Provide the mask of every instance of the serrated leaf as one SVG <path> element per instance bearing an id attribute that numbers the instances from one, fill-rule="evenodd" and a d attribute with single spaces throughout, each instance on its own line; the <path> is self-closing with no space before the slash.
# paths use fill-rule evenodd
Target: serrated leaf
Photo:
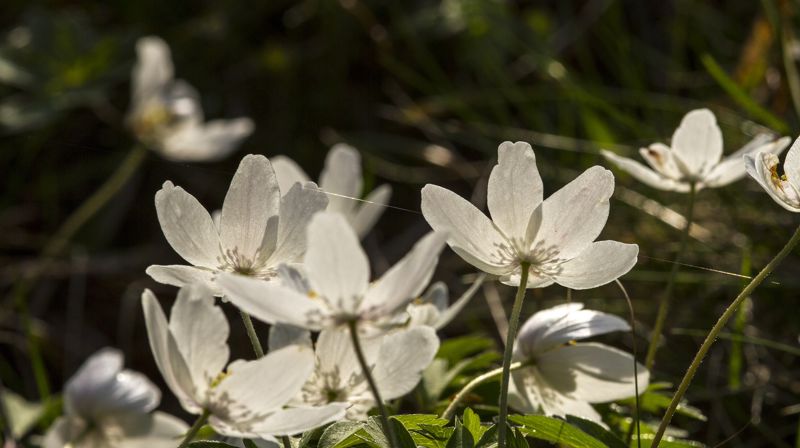
<path id="1" fill-rule="evenodd" d="M 539 415 L 515 415 L 509 417 L 509 420 L 521 426 L 522 432 L 527 436 L 538 439 L 560 444 L 574 448 L 605 448 L 606 445 L 578 428 L 561 419 Z"/>
<path id="2" fill-rule="evenodd" d="M 610 448 L 627 448 L 627 446 L 623 440 L 597 423 L 583 418 L 571 415 L 567 415 L 566 418 L 567 422 L 580 429 L 584 432 L 594 437 L 604 443 Z"/>
<path id="3" fill-rule="evenodd" d="M 481 425 L 481 421 L 479 416 L 473 411 L 469 408 L 465 408 L 462 418 L 463 420 L 463 425 L 469 430 L 472 435 L 474 440 L 476 441 L 480 440 L 484 433 L 486 432 L 487 428 Z"/>
<path id="4" fill-rule="evenodd" d="M 446 444 L 446 448 L 473 448 L 475 443 L 472 433 L 461 423 L 456 416 L 454 430 L 450 436 Z"/>

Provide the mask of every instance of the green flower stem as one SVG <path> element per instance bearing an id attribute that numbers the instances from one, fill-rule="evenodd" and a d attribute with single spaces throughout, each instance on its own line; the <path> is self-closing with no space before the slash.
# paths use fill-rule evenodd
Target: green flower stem
<path id="1" fill-rule="evenodd" d="M 251 318 L 248 314 L 241 310 L 239 312 L 246 330 L 249 339 L 257 359 L 264 356 L 264 352 L 261 344 L 255 329 Z"/>
<path id="2" fill-rule="evenodd" d="M 735 313 L 737 309 L 752 293 L 773 271 L 782 261 L 800 242 L 800 227 L 798 227 L 792 237 L 776 256 L 758 273 L 733 301 L 720 317 L 714 326 L 709 332 L 686 372 L 657 430 L 651 446 L 656 448 L 663 436 L 680 402 L 687 390 L 703 359 L 728 321 Z"/>
<path id="3" fill-rule="evenodd" d="M 200 430 L 205 424 L 210 416 L 210 412 L 208 410 L 204 410 L 202 414 L 200 415 L 186 434 L 183 440 L 177 448 L 184 448 L 188 446 L 190 442 L 194 439 Z"/>
<path id="4" fill-rule="evenodd" d="M 11 294 L 11 301 L 19 312 L 24 329 L 35 380 L 40 398 L 44 401 L 49 400 L 50 392 L 46 370 L 40 348 L 33 329 L 33 322 L 25 299 L 33 286 L 41 276 L 64 250 L 74 236 L 127 182 L 138 169 L 147 154 L 147 149 L 140 145 L 133 147 L 113 174 L 87 199 L 69 216 L 48 241 L 40 253 L 40 261 L 33 270 L 21 278 L 14 288 Z"/>
<path id="5" fill-rule="evenodd" d="M 490 371 L 475 378 L 463 387 L 454 397 L 441 416 L 442 419 L 450 420 L 453 417 L 458 406 L 470 392 L 476 388 L 477 386 L 502 374 L 503 369 L 502 367 Z M 510 365 L 509 370 L 513 371 L 523 367 L 525 364 L 521 362 L 515 362 Z"/>
<path id="6" fill-rule="evenodd" d="M 380 412 L 383 429 L 388 439 L 391 448 L 398 448 L 399 446 L 393 430 L 390 424 L 388 412 L 381 398 L 380 393 L 374 380 L 362 349 L 358 334 L 357 321 L 350 321 L 348 325 L 353 347 L 364 374 Z"/>
<path id="7" fill-rule="evenodd" d="M 693 219 L 696 191 L 696 185 L 692 182 L 689 192 L 685 226 L 680 240 L 679 247 L 674 259 L 665 291 L 661 298 L 655 323 L 651 333 L 648 349 L 645 360 L 645 366 L 648 370 L 652 370 L 655 362 L 655 357 L 658 350 L 662 331 L 668 314 L 677 275 L 680 265 L 679 263 L 686 249 Z"/>
<path id="8" fill-rule="evenodd" d="M 514 343 L 519 325 L 520 316 L 525 295 L 530 265 L 527 261 L 520 264 L 521 275 L 520 282 L 512 308 L 507 334 L 503 360 L 501 386 L 499 401 L 498 444 L 498 448 L 505 448 L 507 419 L 508 415 L 508 390 L 509 386 L 511 361 Z"/>

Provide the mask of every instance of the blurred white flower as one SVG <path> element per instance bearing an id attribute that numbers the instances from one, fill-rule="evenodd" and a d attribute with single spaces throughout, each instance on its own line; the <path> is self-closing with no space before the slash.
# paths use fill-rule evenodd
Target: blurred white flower
<path id="1" fill-rule="evenodd" d="M 330 194 L 327 210 L 340 213 L 345 216 L 360 238 L 364 237 L 372 228 L 380 217 L 391 196 L 391 187 L 384 183 L 365 196 L 363 203 L 352 198 L 362 198 L 363 188 L 361 160 L 359 152 L 354 148 L 345 144 L 337 144 L 332 147 L 325 160 L 325 164 L 319 179 L 319 187 L 325 192 Z M 291 159 L 285 156 L 276 156 L 271 160 L 282 191 L 288 191 L 287 188 L 297 182 L 305 183 L 310 180 L 307 174 Z"/>
<path id="2" fill-rule="evenodd" d="M 777 203 L 787 210 L 794 212 L 800 212 L 800 137 L 792 145 L 787 153 L 783 169 L 784 175 L 778 175 L 779 159 L 774 153 L 762 152 L 750 155 L 745 155 L 744 161 L 748 174 L 756 180 Z"/>
<path id="3" fill-rule="evenodd" d="M 158 282 L 181 287 L 196 282 L 204 283 L 218 293 L 213 283 L 217 272 L 234 272 L 263 279 L 275 277 L 278 264 L 299 262 L 306 248 L 306 226 L 312 215 L 326 207 L 327 199 L 312 182 L 305 185 L 295 183 L 282 198 L 270 161 L 259 155 L 249 155 L 243 158 L 232 180 L 216 226 L 208 212 L 191 194 L 167 181 L 156 194 L 155 201 L 159 221 L 167 241 L 182 258 L 193 265 L 150 266 L 146 272 Z"/>
<path id="4" fill-rule="evenodd" d="M 671 147 L 661 143 L 656 143 L 640 149 L 640 153 L 651 168 L 631 159 L 619 156 L 604 149 L 602 154 L 621 169 L 627 172 L 640 181 L 654 188 L 670 191 L 688 192 L 693 182 L 696 189 L 721 187 L 736 181 L 744 176 L 745 168 L 741 157 L 761 152 L 780 154 L 791 141 L 786 137 L 775 140 L 769 134 L 760 134 L 736 152 L 723 159 L 723 141 L 721 131 L 712 112 L 707 109 L 696 109 L 686 114 L 672 136 Z"/>
<path id="5" fill-rule="evenodd" d="M 614 178 L 610 171 L 598 166 L 593 167 L 543 201 L 543 187 L 531 146 L 523 142 L 503 142 L 498 149 L 498 162 L 489 177 L 487 202 L 491 220 L 471 203 L 445 188 L 429 184 L 423 188 L 421 209 L 425 218 L 434 230 L 449 233 L 449 246 L 466 261 L 482 271 L 499 276 L 504 284 L 519 286 L 522 263 L 530 263 L 527 288 L 543 287 L 555 283 L 574 289 L 587 289 L 606 284 L 628 272 L 637 262 L 638 246 L 614 241 L 595 241 L 605 225 L 609 211 L 609 199 L 614 189 Z"/>
<path id="6" fill-rule="evenodd" d="M 269 282 L 234 274 L 220 274 L 216 282 L 228 299 L 243 311 L 265 322 L 290 324 L 315 331 L 355 323 L 365 330 L 361 323 L 383 322 L 396 316 L 406 317 L 403 312 L 408 303 L 422 292 L 430 280 L 446 237 L 433 231 L 421 239 L 408 254 L 379 279 L 371 283 L 369 262 L 353 229 L 339 213 L 321 212 L 313 217 L 308 227 L 307 251 L 303 260 L 303 269 L 307 279 L 307 286 L 293 284 L 291 279 L 283 278 L 283 282 Z"/>
<path id="7" fill-rule="evenodd" d="M 92 355 L 68 381 L 64 391 L 64 403 L 65 415 L 56 420 L 44 436 L 43 448 L 62 448 L 66 446 L 77 448 L 100 448 L 123 447 L 172 448 L 177 445 L 188 427 L 183 421 L 161 412 L 152 412 L 160 403 L 160 391 L 143 375 L 137 372 L 123 369 L 123 355 L 117 350 L 106 348 Z"/>
<path id="8" fill-rule="evenodd" d="M 441 329 L 452 321 L 455 317 L 467 304 L 481 285 L 486 274 L 482 274 L 453 304 L 448 306 L 448 287 L 442 282 L 437 282 L 430 286 L 426 292 L 419 298 L 414 300 L 407 306 L 406 310 L 409 315 L 409 326 L 428 326 L 437 330 Z"/>
<path id="9" fill-rule="evenodd" d="M 585 309 L 581 303 L 568 303 L 535 313 L 521 328 L 514 347 L 514 361 L 528 362 L 528 366 L 513 371 L 509 398 L 512 406 L 525 413 L 541 412 L 545 414 L 562 416 L 573 415 L 601 423 L 600 416 L 589 403 L 602 403 L 635 396 L 633 358 L 630 354 L 600 343 L 578 343 L 574 341 L 616 331 L 629 331 L 628 323 L 618 317 L 601 312 Z M 638 388 L 643 392 L 649 384 L 649 373 L 644 366 L 638 365 Z"/>
<path id="10" fill-rule="evenodd" d="M 202 108 L 197 91 L 183 80 L 175 80 L 169 46 L 161 38 L 150 36 L 139 39 L 136 44 L 137 60 L 132 73 L 132 98 L 127 120 L 129 126 L 138 139 L 164 157 L 174 161 L 213 161 L 226 157 L 238 146 L 241 141 L 252 133 L 254 126 L 249 118 L 204 121 Z"/>
<path id="11" fill-rule="evenodd" d="M 376 404 L 354 350 L 348 329 L 326 329 L 321 332 L 316 342 L 315 354 L 316 358 L 315 370 L 291 405 L 319 406 L 337 402 L 346 402 L 350 405 L 346 414 L 347 420 L 362 421 L 367 419 L 367 414 Z M 422 372 L 432 361 L 439 347 L 439 339 L 431 327 L 416 327 L 396 331 L 383 335 L 362 339 L 361 345 L 374 380 L 383 400 L 388 401 L 409 393 L 421 379 Z M 270 349 L 277 349 L 272 340 L 278 335 L 273 331 L 270 335 Z M 301 339 L 310 345 L 310 337 L 304 329 L 305 335 Z M 286 327 L 277 324 L 273 329 Z"/>
<path id="12" fill-rule="evenodd" d="M 284 407 L 301 389 L 314 369 L 314 351 L 301 345 L 291 345 L 254 361 L 237 360 L 228 365 L 229 349 L 227 342 L 229 327 L 222 310 L 215 305 L 211 292 L 201 286 L 180 289 L 168 321 L 155 296 L 148 289 L 143 293 L 142 300 L 150 345 L 157 365 L 166 383 L 186 411 L 193 414 L 209 413 L 208 423 L 220 434 L 232 437 L 258 437 L 271 440 L 276 436 L 293 434 L 312 429 L 342 417 L 346 406 L 342 404 L 332 404 L 321 407 Z"/>

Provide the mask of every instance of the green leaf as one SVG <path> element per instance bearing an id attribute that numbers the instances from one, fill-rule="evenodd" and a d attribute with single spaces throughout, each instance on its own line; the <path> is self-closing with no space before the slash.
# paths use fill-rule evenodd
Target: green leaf
<path id="1" fill-rule="evenodd" d="M 437 424 L 429 424 L 419 423 L 419 430 L 412 430 L 411 433 L 414 440 L 419 446 L 423 446 L 427 448 L 444 448 L 454 429 L 451 427 L 444 427 Z"/>
<path id="2" fill-rule="evenodd" d="M 324 427 L 320 427 L 315 429 L 304 432 L 297 445 L 297 448 L 306 448 L 317 445 L 325 429 Z"/>
<path id="3" fill-rule="evenodd" d="M 356 432 L 356 436 L 360 438 L 369 445 L 374 448 L 391 448 L 380 421 L 377 417 L 370 417 L 367 423 L 363 428 L 363 431 Z"/>
<path id="4" fill-rule="evenodd" d="M 660 441 L 658 446 L 661 448 L 700 448 L 705 447 L 705 445 L 696 441 L 676 439 L 668 437 L 666 437 Z M 648 448 L 652 446 L 652 442 L 654 438 L 654 434 L 641 434 L 641 446 L 644 448 Z M 636 442 L 635 437 L 631 446 Z"/>
<path id="5" fill-rule="evenodd" d="M 571 415 L 567 415 L 566 418 L 567 422 L 580 429 L 584 432 L 606 444 L 610 448 L 627 448 L 627 446 L 623 440 L 597 423 L 583 418 Z"/>
<path id="6" fill-rule="evenodd" d="M 487 428 L 481 425 L 481 421 L 479 416 L 470 408 L 466 408 L 463 413 L 462 420 L 463 418 L 463 425 L 469 430 L 472 435 L 474 440 L 480 440 L 484 433 L 486 432 Z"/>
<path id="7" fill-rule="evenodd" d="M 188 448 L 238 448 L 234 446 L 220 441 L 208 440 L 198 440 L 200 441 L 195 441 L 188 444 Z"/>
<path id="8" fill-rule="evenodd" d="M 508 427 L 507 433 L 508 435 L 508 441 L 507 446 L 510 448 L 530 448 L 528 442 L 519 427 L 514 428 Z"/>
<path id="9" fill-rule="evenodd" d="M 493 425 L 485 431 L 483 435 L 478 441 L 475 448 L 492 448 L 497 446 L 497 425 Z"/>
<path id="10" fill-rule="evenodd" d="M 663 384 L 659 384 L 657 388 L 653 388 L 649 387 L 647 391 L 640 395 L 639 400 L 640 409 L 649 413 L 658 414 L 669 407 L 673 396 L 669 393 L 663 393 L 659 391 L 663 389 Z M 702 421 L 707 421 L 707 417 L 697 408 L 690 405 L 684 400 L 680 403 L 676 409 L 676 413 L 687 417 Z M 619 402 L 631 407 L 635 406 L 635 398 L 630 398 Z"/>
<path id="11" fill-rule="evenodd" d="M 245 448 L 258 448 L 258 446 L 252 440 L 248 439 L 242 439 L 243 445 L 244 443 Z"/>
<path id="12" fill-rule="evenodd" d="M 477 353 L 490 349 L 494 347 L 494 341 L 490 338 L 479 336 L 464 336 L 443 341 L 437 354 L 436 357 L 444 359 L 448 361 L 450 365 L 455 364 L 464 359 Z"/>
<path id="13" fill-rule="evenodd" d="M 523 416 L 519 415 L 509 416 L 509 420 L 520 425 L 523 433 L 528 436 L 534 438 L 564 445 L 569 447 L 578 448 L 606 448 L 605 444 L 574 426 L 563 420 L 555 418 L 538 415 L 531 415 Z"/>
<path id="14" fill-rule="evenodd" d="M 398 443 L 398 448 L 416 448 L 417 446 L 411 435 L 404 425 L 397 419 L 393 417 L 389 419 L 389 423 Z"/>
<path id="15" fill-rule="evenodd" d="M 354 434 L 363 427 L 363 423 L 345 421 L 335 423 L 327 427 L 323 432 L 318 443 L 318 448 L 347 448 L 361 443 L 361 440 Z"/>
<path id="16" fill-rule="evenodd" d="M 440 418 L 436 415 L 432 414 L 406 414 L 404 415 L 398 415 L 391 417 L 402 423 L 408 431 L 420 429 L 420 424 L 439 426 L 445 426 L 449 421 Z"/>
<path id="17" fill-rule="evenodd" d="M 456 416 L 454 430 L 447 442 L 446 448 L 474 448 L 474 439 L 472 433 L 461 423 Z"/>

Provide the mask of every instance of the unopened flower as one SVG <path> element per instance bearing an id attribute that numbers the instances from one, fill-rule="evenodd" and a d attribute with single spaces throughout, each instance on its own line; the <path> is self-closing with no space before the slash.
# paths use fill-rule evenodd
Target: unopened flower
<path id="1" fill-rule="evenodd" d="M 744 176 L 745 168 L 741 157 L 761 152 L 780 154 L 791 141 L 786 137 L 775 140 L 770 135 L 760 134 L 736 152 L 723 159 L 723 141 L 721 131 L 712 112 L 707 109 L 697 109 L 686 114 L 672 136 L 671 147 L 659 142 L 640 149 L 640 153 L 651 169 L 632 159 L 619 156 L 604 149 L 602 154 L 621 169 L 627 172 L 640 181 L 654 188 L 670 191 L 688 192 L 694 183 L 696 189 L 722 187 L 738 180 Z"/>
<path id="2" fill-rule="evenodd" d="M 408 254 L 379 279 L 371 283 L 369 262 L 353 229 L 339 213 L 321 212 L 313 217 L 308 227 L 308 242 L 303 264 L 308 289 L 305 293 L 287 279 L 281 282 L 269 282 L 234 274 L 222 274 L 216 281 L 226 297 L 243 311 L 265 322 L 290 324 L 314 331 L 332 327 L 382 321 L 402 313 L 408 303 L 420 294 L 429 282 L 446 238 L 441 234 L 432 232 L 421 239 Z"/>
<path id="3" fill-rule="evenodd" d="M 610 171 L 598 166 L 590 168 L 574 180 L 543 201 L 543 184 L 537 169 L 534 153 L 529 144 L 505 142 L 498 147 L 498 163 L 493 169 L 489 178 L 487 202 L 491 220 L 471 203 L 445 188 L 429 184 L 423 188 L 421 209 L 425 218 L 434 230 L 449 233 L 449 246 L 466 261 L 482 271 L 499 276 L 504 284 L 519 286 L 522 263 L 529 264 L 528 288 L 543 287 L 555 283 L 574 289 L 587 289 L 606 284 L 627 273 L 636 263 L 639 246 L 612 241 L 595 241 L 605 225 L 609 211 L 609 200 L 614 188 L 614 178 Z"/>
<path id="4" fill-rule="evenodd" d="M 386 184 L 379 186 L 365 197 L 363 202 L 356 200 L 362 198 L 363 190 L 361 159 L 359 152 L 354 148 L 345 144 L 337 144 L 332 147 L 325 160 L 325 165 L 320 175 L 319 182 L 320 189 L 329 194 L 328 211 L 337 212 L 345 216 L 360 238 L 364 237 L 372 228 L 380 217 L 391 196 L 391 187 Z M 271 159 L 282 191 L 296 182 L 306 182 L 310 180 L 307 174 L 290 158 L 283 156 L 278 156 Z"/>
<path id="5" fill-rule="evenodd" d="M 437 282 L 430 286 L 426 292 L 419 298 L 409 303 L 406 310 L 409 315 L 409 326 L 416 326 L 422 325 L 431 327 L 437 330 L 441 329 L 453 320 L 453 319 L 469 302 L 482 283 L 485 275 L 481 274 L 480 278 L 473 283 L 456 301 L 449 305 L 448 300 L 449 295 L 447 286 L 442 282 Z"/>
<path id="6" fill-rule="evenodd" d="M 312 215 L 326 207 L 328 199 L 312 184 L 295 184 L 281 197 L 277 181 L 269 161 L 261 155 L 249 155 L 243 158 L 228 190 L 217 226 L 208 212 L 193 196 L 170 182 L 165 183 L 155 196 L 157 214 L 166 239 L 177 253 L 192 265 L 150 266 L 146 272 L 158 282 L 178 286 L 199 282 L 207 284 L 215 290 L 213 279 L 218 272 L 233 272 L 268 280 L 276 275 L 276 268 L 283 263 L 295 263 L 300 261 L 306 248 L 305 228 Z"/>
<path id="7" fill-rule="evenodd" d="M 155 296 L 148 289 L 143 293 L 142 300 L 150 345 L 157 365 L 166 383 L 186 411 L 193 414 L 209 413 L 208 423 L 219 434 L 232 437 L 258 437 L 274 441 L 274 436 L 295 434 L 326 424 L 343 416 L 346 405 L 339 403 L 318 407 L 284 407 L 301 389 L 314 369 L 314 351 L 301 345 L 291 345 L 254 361 L 237 360 L 229 364 L 229 349 L 227 342 L 229 327 L 223 311 L 215 305 L 211 292 L 200 286 L 180 289 L 168 321 Z"/>
<path id="8" fill-rule="evenodd" d="M 762 152 L 745 156 L 745 164 L 748 174 L 756 180 L 777 203 L 787 210 L 794 212 L 800 212 L 800 139 L 796 139 L 787 153 L 783 169 L 784 174 L 778 174 L 779 159 L 774 153 Z"/>
<path id="9" fill-rule="evenodd" d="M 336 402 L 346 402 L 350 405 L 345 416 L 349 420 L 363 421 L 367 419 L 367 413 L 376 403 L 355 353 L 349 332 L 345 329 L 325 329 L 320 334 L 315 347 L 316 361 L 315 370 L 292 404 L 319 406 Z M 439 347 L 439 340 L 431 327 L 415 327 L 361 340 L 371 373 L 382 398 L 386 401 L 398 398 L 410 392 L 418 383 L 424 370 L 432 361 Z"/>
<path id="10" fill-rule="evenodd" d="M 43 443 L 43 448 L 62 448 L 66 446 L 77 448 L 99 448 L 126 447 L 171 448 L 177 445 L 188 427 L 183 421 L 162 412 L 152 412 L 160 402 L 160 390 L 142 374 L 131 370 L 123 370 L 123 357 L 120 351 L 112 349 L 103 349 L 90 357 L 67 383 L 64 392 L 64 403 L 65 415 L 56 419 L 46 434 Z"/>
<path id="11" fill-rule="evenodd" d="M 138 58 L 132 73 L 132 98 L 127 120 L 129 127 L 140 141 L 166 158 L 175 161 L 211 161 L 225 158 L 238 146 L 241 141 L 252 133 L 254 126 L 249 118 L 204 121 L 202 108 L 197 91 L 185 81 L 174 79 L 174 70 L 168 45 L 160 38 L 151 36 L 139 39 L 136 46 Z"/>
<path id="12" fill-rule="evenodd" d="M 628 323 L 618 317 L 601 312 L 585 309 L 581 303 L 568 303 L 535 313 L 521 328 L 514 347 L 514 360 L 526 363 L 525 367 L 513 371 L 509 398 L 512 406 L 525 413 L 541 412 L 545 414 L 562 416 L 573 415 L 601 423 L 600 415 L 592 408 L 591 403 L 602 403 L 635 396 L 634 357 L 628 353 L 600 343 L 575 341 L 616 331 L 629 331 Z M 637 365 L 639 391 L 645 391 L 649 382 L 649 373 L 643 365 Z"/>

